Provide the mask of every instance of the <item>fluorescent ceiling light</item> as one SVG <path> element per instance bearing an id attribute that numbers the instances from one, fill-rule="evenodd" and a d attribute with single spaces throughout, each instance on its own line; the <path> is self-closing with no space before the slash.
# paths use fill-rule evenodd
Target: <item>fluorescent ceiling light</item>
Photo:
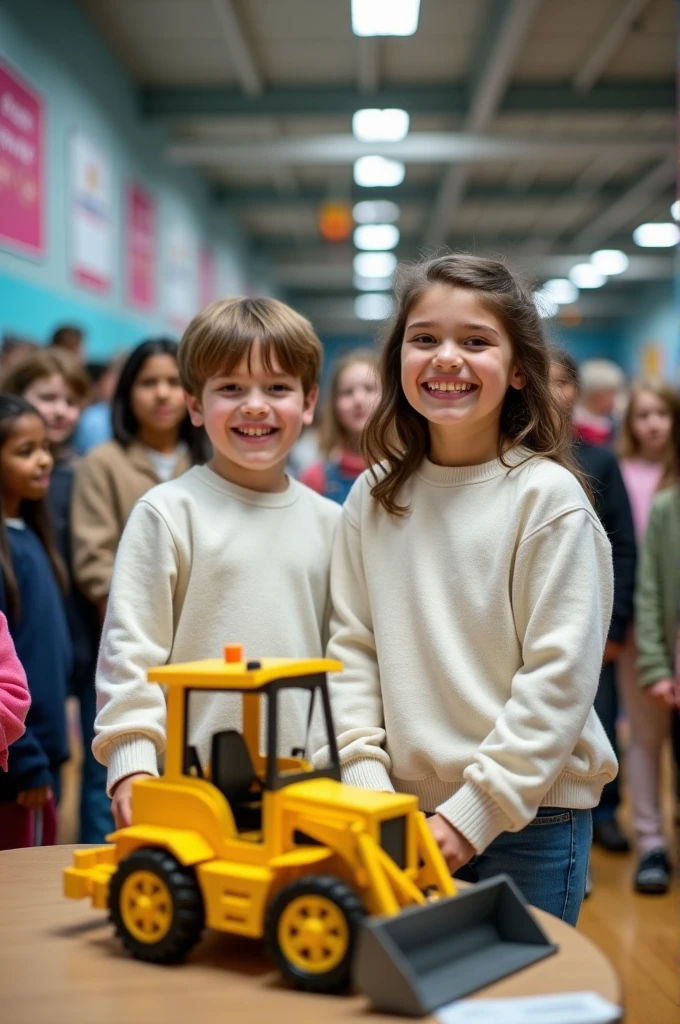
<path id="1" fill-rule="evenodd" d="M 365 187 L 393 187 L 402 183 L 405 176 L 405 166 L 402 162 L 378 156 L 363 156 L 356 160 L 354 166 L 354 180 L 357 185 Z"/>
<path id="2" fill-rule="evenodd" d="M 569 278 L 576 287 L 580 289 L 593 289 L 601 287 L 606 283 L 607 277 L 591 263 L 582 263 L 574 266 L 569 272 Z"/>
<path id="3" fill-rule="evenodd" d="M 390 316 L 393 308 L 392 300 L 390 296 L 382 293 L 367 293 L 357 297 L 354 304 L 355 314 L 359 319 L 366 320 L 383 320 Z"/>
<path id="4" fill-rule="evenodd" d="M 400 207 L 396 203 L 386 200 L 365 200 L 355 204 L 353 210 L 354 220 L 360 224 L 389 223 L 395 222 L 400 217 Z"/>
<path id="5" fill-rule="evenodd" d="M 676 221 L 680 221 L 680 200 L 676 200 L 671 206 L 670 210 L 672 218 Z"/>
<path id="6" fill-rule="evenodd" d="M 396 108 L 379 109 L 375 108 L 365 108 L 355 112 L 352 121 L 352 130 L 356 139 L 367 142 L 381 142 L 400 141 L 404 139 L 408 133 L 410 120 L 409 114 L 405 110 Z"/>
<path id="7" fill-rule="evenodd" d="M 399 230 L 394 224 L 367 224 L 358 226 L 354 232 L 354 244 L 359 249 L 377 251 L 389 250 L 395 248 L 399 242 L 400 234 Z"/>
<path id="8" fill-rule="evenodd" d="M 667 223 L 646 223 L 639 226 L 633 233 L 633 239 L 636 245 L 643 247 L 650 247 L 667 248 L 676 245 L 680 239 L 680 229 L 677 224 L 669 222 Z"/>
<path id="9" fill-rule="evenodd" d="M 574 284 L 569 280 L 565 279 L 551 279 L 545 282 L 542 290 L 548 294 L 559 304 L 570 304 L 577 301 L 578 297 L 578 290 Z"/>
<path id="10" fill-rule="evenodd" d="M 544 320 L 555 316 L 559 309 L 559 305 L 552 295 L 544 289 L 540 289 L 533 293 L 534 303 L 539 314 Z"/>
<path id="11" fill-rule="evenodd" d="M 352 0 L 351 5 L 352 28 L 355 35 L 362 37 L 371 36 L 409 36 L 414 34 L 418 27 L 420 0 Z"/>
<path id="12" fill-rule="evenodd" d="M 391 289 L 392 285 L 392 275 L 381 277 L 365 277 L 361 275 L 355 274 L 353 280 L 355 289 L 359 291 L 387 291 Z"/>
<path id="13" fill-rule="evenodd" d="M 397 264 L 397 259 L 393 252 L 365 252 L 355 255 L 353 262 L 353 269 L 356 274 L 362 277 L 390 277 L 395 271 Z"/>
<path id="14" fill-rule="evenodd" d="M 614 276 L 625 272 L 629 265 L 629 257 L 623 251 L 614 249 L 603 249 L 595 252 L 591 255 L 590 260 L 591 264 L 600 272 L 608 276 Z"/>

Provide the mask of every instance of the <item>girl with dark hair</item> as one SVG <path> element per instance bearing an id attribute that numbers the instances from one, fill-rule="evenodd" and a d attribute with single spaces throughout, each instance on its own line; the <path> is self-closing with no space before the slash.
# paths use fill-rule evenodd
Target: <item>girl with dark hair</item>
<path id="1" fill-rule="evenodd" d="M 351 783 L 417 795 L 451 871 L 473 882 L 507 871 L 531 903 L 575 924 L 583 897 L 592 832 L 591 809 L 618 766 L 593 707 L 612 606 L 611 547 L 582 487 L 570 451 L 567 424 L 553 398 L 549 383 L 549 354 L 533 299 L 500 261 L 452 253 L 403 272 L 381 362 L 382 396 L 365 432 L 368 469 L 350 492 L 335 543 L 331 579 L 332 615 L 328 655 L 343 662 L 346 670 L 332 680 L 332 698 L 344 779 Z"/>
<path id="2" fill-rule="evenodd" d="M 136 501 L 157 484 L 181 475 L 193 464 L 203 461 L 203 432 L 192 426 L 188 416 L 177 366 L 177 343 L 161 338 L 145 341 L 131 352 L 121 370 L 112 404 L 113 439 L 89 452 L 78 467 L 74 488 L 72 512 L 73 562 L 75 578 L 82 591 L 99 608 L 102 620 L 107 601 L 116 550 L 127 519 Z"/>
<path id="3" fill-rule="evenodd" d="M 65 703 L 72 662 L 72 648 L 63 602 L 67 581 L 66 570 L 51 537 L 46 501 L 53 461 L 45 424 L 37 410 L 21 397 L 0 394 L 0 610 L 6 615 L 16 651 L 25 670 L 32 702 L 26 720 L 26 731 L 10 748 L 7 774 L 0 775 L 0 849 L 53 844 L 56 836 L 55 800 L 59 791 L 59 769 L 68 756 Z"/>

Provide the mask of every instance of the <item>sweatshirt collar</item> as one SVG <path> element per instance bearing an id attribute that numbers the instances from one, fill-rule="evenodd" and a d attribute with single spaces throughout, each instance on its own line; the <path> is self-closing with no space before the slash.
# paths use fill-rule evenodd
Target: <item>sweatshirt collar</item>
<path id="1" fill-rule="evenodd" d="M 426 457 L 418 468 L 417 475 L 427 482 L 435 486 L 455 486 L 465 484 L 472 484 L 484 482 L 506 474 L 513 468 L 533 457 L 534 453 L 525 448 L 517 447 L 509 450 L 503 457 L 480 465 L 448 467 L 436 465 Z"/>
<path id="2" fill-rule="evenodd" d="M 273 493 L 255 491 L 230 482 L 226 480 L 206 465 L 194 467 L 188 475 L 192 475 L 214 491 L 220 492 L 223 496 L 238 500 L 246 504 L 268 508 L 282 508 L 291 506 L 297 502 L 303 488 L 295 479 L 288 477 L 288 487 L 285 491 Z"/>

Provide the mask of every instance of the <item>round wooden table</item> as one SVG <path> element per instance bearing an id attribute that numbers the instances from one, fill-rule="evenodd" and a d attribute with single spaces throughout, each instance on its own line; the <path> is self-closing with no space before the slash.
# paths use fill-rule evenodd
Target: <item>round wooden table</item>
<path id="1" fill-rule="evenodd" d="M 287 989 L 255 941 L 208 932 L 187 963 L 176 967 L 157 967 L 129 958 L 115 938 L 105 913 L 93 910 L 87 901 L 71 901 L 62 896 L 62 869 L 72 862 L 72 846 L 15 850 L 0 853 L 0 1018 L 8 1024 L 159 1024 L 297 1024 L 378 1021 L 388 1024 L 405 1019 L 371 1014 L 365 998 L 316 996 Z M 607 958 L 587 938 L 551 915 L 536 910 L 536 916 L 560 952 L 479 992 L 476 997 L 504 997 L 590 990 L 618 1005 L 623 1001 L 619 980 Z"/>

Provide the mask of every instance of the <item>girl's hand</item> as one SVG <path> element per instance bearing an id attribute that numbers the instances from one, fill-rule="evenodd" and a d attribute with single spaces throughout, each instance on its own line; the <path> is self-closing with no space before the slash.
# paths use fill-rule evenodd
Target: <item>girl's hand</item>
<path id="1" fill-rule="evenodd" d="M 146 772 L 139 772 L 127 776 L 118 782 L 113 791 L 111 809 L 115 824 L 117 829 L 128 827 L 131 823 L 131 808 L 132 786 L 135 780 L 143 778 L 149 778 L 153 776 Z"/>
<path id="2" fill-rule="evenodd" d="M 17 794 L 16 802 L 21 806 L 30 810 L 42 810 L 49 802 L 53 796 L 53 792 L 50 785 L 45 785 L 39 787 L 22 791 Z"/>
<path id="3" fill-rule="evenodd" d="M 670 679 L 665 679 L 658 682 L 647 688 L 647 693 L 649 697 L 658 707 L 665 708 L 674 708 L 678 703 L 678 691 L 674 680 Z"/>
<path id="4" fill-rule="evenodd" d="M 475 849 L 464 836 L 441 815 L 437 813 L 427 819 L 427 824 L 435 839 L 451 874 L 455 873 L 458 869 L 466 864 L 476 853 Z"/>

